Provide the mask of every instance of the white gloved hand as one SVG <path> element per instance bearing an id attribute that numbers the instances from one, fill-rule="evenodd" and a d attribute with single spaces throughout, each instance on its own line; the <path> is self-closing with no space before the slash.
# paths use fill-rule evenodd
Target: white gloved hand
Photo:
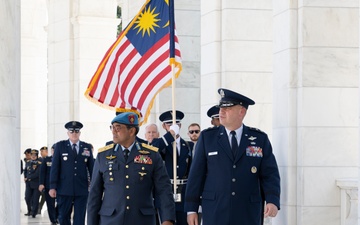
<path id="1" fill-rule="evenodd" d="M 178 125 L 176 124 L 174 124 L 170 126 L 170 130 L 172 130 L 176 133 L 174 134 L 177 135 L 179 134 L 179 129 L 180 129 Z"/>

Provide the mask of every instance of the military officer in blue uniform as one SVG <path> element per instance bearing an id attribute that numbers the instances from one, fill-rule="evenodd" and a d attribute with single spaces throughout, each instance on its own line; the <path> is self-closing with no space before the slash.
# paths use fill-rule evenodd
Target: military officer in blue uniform
<path id="1" fill-rule="evenodd" d="M 248 106 L 256 103 L 252 100 L 231 90 L 221 88 L 217 91 L 221 95 L 219 116 L 222 126 L 202 131 L 196 146 L 196 154 L 190 171 L 186 193 L 185 207 L 188 214 L 188 225 L 198 225 L 196 212 L 200 203 L 200 196 L 202 196 L 201 201 L 204 225 L 261 225 L 264 217 L 275 217 L 280 209 L 280 178 L 278 168 L 268 136 L 258 129 L 249 127 L 243 124 L 243 120 L 247 112 Z"/>
<path id="2" fill-rule="evenodd" d="M 218 105 L 215 105 L 211 107 L 207 112 L 207 116 L 211 118 L 211 124 L 215 127 L 216 127 L 220 126 L 219 113 L 219 109 L 220 109 Z"/>
<path id="3" fill-rule="evenodd" d="M 87 214 L 87 225 L 155 225 L 155 216 L 156 212 L 153 199 L 156 197 L 161 203 L 161 216 L 163 220 L 162 225 L 168 225 L 173 224 L 175 217 L 174 201 L 171 190 L 171 185 L 160 155 L 157 148 L 137 141 L 136 136 L 139 130 L 138 118 L 136 114 L 131 112 L 126 112 L 118 115 L 112 120 L 111 125 L 114 143 L 99 149 L 94 168 L 88 201 Z"/>
<path id="4" fill-rule="evenodd" d="M 94 164 L 94 160 L 91 148 L 91 144 L 81 141 L 80 140 L 80 129 L 84 126 L 79 121 L 69 121 L 65 126 L 69 139 L 57 142 L 55 148 L 50 175 L 50 196 L 57 199 L 58 214 L 58 219 L 61 225 L 71 225 L 70 218 L 73 206 L 74 212 L 73 225 L 84 225 L 85 223 L 86 206 L 89 189 L 88 175 L 91 176 Z"/>
<path id="5" fill-rule="evenodd" d="M 25 165 L 22 171 L 23 171 L 24 175 L 25 189 L 25 200 L 27 207 L 27 213 L 23 214 L 26 216 L 31 216 L 31 204 L 28 204 L 28 202 L 26 202 L 26 188 L 27 190 L 26 181 L 26 177 L 27 175 L 25 171 L 27 167 L 31 166 L 27 164 L 29 164 L 30 163 L 31 159 L 31 148 L 27 148 L 24 152 L 25 157 L 24 157 L 23 161 L 24 159 L 24 165 Z"/>
<path id="6" fill-rule="evenodd" d="M 177 166 L 177 181 L 176 179 L 177 187 L 177 193 L 175 193 L 176 199 L 176 225 L 188 225 L 186 220 L 187 216 L 184 207 L 184 201 L 186 185 L 189 172 L 192 160 L 193 151 L 194 143 L 186 141 L 180 137 L 179 132 L 181 125 L 181 121 L 184 117 L 184 113 L 178 110 L 175 110 L 176 125 L 172 125 L 173 121 L 172 111 L 167 111 L 163 113 L 159 116 L 159 120 L 163 123 L 162 126 L 167 132 L 163 137 L 153 140 L 152 145 L 158 147 L 163 158 L 165 165 L 167 171 L 170 178 L 171 183 L 174 184 L 173 165 L 173 150 L 174 134 L 175 134 L 177 157 L 176 168 Z"/>
<path id="7" fill-rule="evenodd" d="M 57 221 L 56 213 L 55 208 L 55 198 L 50 197 L 49 193 L 50 187 L 50 172 L 52 164 L 52 157 L 53 159 L 55 145 L 53 145 L 51 149 L 51 155 L 49 156 L 44 157 L 40 168 L 40 172 L 39 191 L 43 193 L 44 193 L 49 218 L 52 225 L 56 225 Z"/>
<path id="8" fill-rule="evenodd" d="M 26 204 L 31 207 L 28 210 L 28 216 L 32 215 L 33 218 L 35 218 L 37 214 L 39 205 L 39 201 L 40 193 L 38 189 L 39 183 L 39 177 L 41 162 L 42 161 L 38 160 L 38 155 L 39 151 L 35 149 L 31 149 L 31 159 L 30 161 L 26 163 L 25 174 L 26 189 L 25 196 Z"/>

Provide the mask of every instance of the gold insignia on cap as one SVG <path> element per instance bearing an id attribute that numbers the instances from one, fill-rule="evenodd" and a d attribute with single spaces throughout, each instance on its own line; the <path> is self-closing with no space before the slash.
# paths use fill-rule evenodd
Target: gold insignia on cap
<path id="1" fill-rule="evenodd" d="M 75 126 L 76 125 L 76 121 L 72 121 L 72 125 Z"/>
<path id="2" fill-rule="evenodd" d="M 221 88 L 220 93 L 221 98 L 224 98 L 225 96 L 225 94 L 223 90 Z"/>
<path id="3" fill-rule="evenodd" d="M 252 174 L 253 173 L 256 173 L 257 171 L 257 169 L 254 165 L 251 169 Z"/>
<path id="4" fill-rule="evenodd" d="M 128 117 L 129 122 L 130 124 L 134 124 L 135 120 L 135 118 L 133 114 L 130 114 Z"/>

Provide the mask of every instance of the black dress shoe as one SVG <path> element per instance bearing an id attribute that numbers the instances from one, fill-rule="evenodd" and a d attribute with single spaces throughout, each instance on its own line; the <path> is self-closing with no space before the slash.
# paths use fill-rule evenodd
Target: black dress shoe
<path id="1" fill-rule="evenodd" d="M 27 216 L 30 216 L 32 214 L 29 213 L 27 213 L 23 215 Z"/>
<path id="2" fill-rule="evenodd" d="M 32 215 L 32 218 L 36 218 L 36 215 Z"/>

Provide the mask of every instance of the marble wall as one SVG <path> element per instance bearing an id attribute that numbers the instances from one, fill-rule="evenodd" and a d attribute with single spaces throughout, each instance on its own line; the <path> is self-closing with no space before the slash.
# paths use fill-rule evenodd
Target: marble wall
<path id="1" fill-rule="evenodd" d="M 20 164 L 21 154 L 19 153 L 20 145 L 20 55 L 20 1 L 16 0 L 12 1 L 0 0 L 0 31 L 1 35 L 0 42 L 0 93 L 2 97 L 0 111 L 0 118 L 1 130 L 0 134 L 1 152 L 4 157 L 1 157 L 0 162 L 2 169 L 0 176 L 2 183 L 0 186 L 0 225 L 18 225 L 20 222 L 19 218 L 20 204 Z"/>
<path id="2" fill-rule="evenodd" d="M 340 191 L 336 184 L 337 178 L 358 177 L 357 169 L 359 148 L 358 143 L 359 138 L 358 125 L 358 88 L 359 34 L 358 1 L 273 1 L 274 5 L 274 65 L 273 126 L 273 144 L 277 151 L 282 180 L 282 211 L 274 222 L 278 224 L 304 224 L 308 225 L 317 224 L 340 224 Z"/>

